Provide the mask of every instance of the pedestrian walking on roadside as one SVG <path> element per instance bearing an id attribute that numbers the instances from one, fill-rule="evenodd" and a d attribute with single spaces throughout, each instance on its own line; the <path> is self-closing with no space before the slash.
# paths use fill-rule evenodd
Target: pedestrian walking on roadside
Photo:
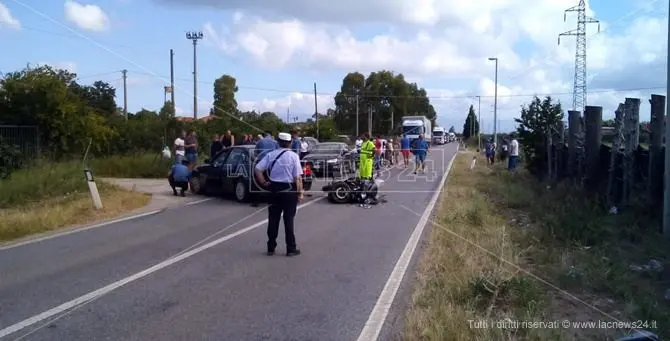
<path id="1" fill-rule="evenodd" d="M 516 137 L 516 133 L 514 133 L 510 135 L 511 139 L 512 139 L 509 145 L 509 151 L 508 170 L 513 171 L 515 170 L 518 164 L 519 160 L 519 143 Z"/>
<path id="2" fill-rule="evenodd" d="M 402 153 L 405 167 L 406 169 L 409 165 L 409 160 L 410 148 L 411 142 L 409 138 L 406 134 L 404 134 L 400 142 L 401 153 Z"/>
<path id="3" fill-rule="evenodd" d="M 416 175 L 419 170 L 425 173 L 425 161 L 429 148 L 428 142 L 424 139 L 424 135 L 422 134 L 414 141 L 413 152 L 415 156 L 415 160 L 416 166 L 414 173 Z"/>
<path id="4" fill-rule="evenodd" d="M 267 250 L 267 255 L 274 255 L 277 244 L 276 240 L 278 235 L 280 221 L 283 214 L 287 256 L 295 256 L 302 253 L 297 247 L 294 229 L 294 221 L 298 204 L 304 197 L 302 178 L 303 173 L 298 154 L 291 150 L 292 136 L 287 133 L 278 133 L 278 148 L 265 154 L 255 167 L 255 177 L 261 186 L 271 191 L 270 205 L 268 209 Z"/>
<path id="5" fill-rule="evenodd" d="M 495 160 L 495 146 L 492 139 L 489 139 L 486 144 L 485 147 L 485 153 L 488 165 L 493 165 Z"/>

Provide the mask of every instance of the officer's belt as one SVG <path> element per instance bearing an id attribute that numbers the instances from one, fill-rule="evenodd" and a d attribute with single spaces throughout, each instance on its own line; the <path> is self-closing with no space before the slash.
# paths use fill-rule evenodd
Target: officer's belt
<path id="1" fill-rule="evenodd" d="M 270 181 L 270 190 L 272 193 L 287 192 L 294 192 L 297 190 L 297 186 L 296 182 L 292 182 L 288 183 L 286 182 L 282 182 Z"/>

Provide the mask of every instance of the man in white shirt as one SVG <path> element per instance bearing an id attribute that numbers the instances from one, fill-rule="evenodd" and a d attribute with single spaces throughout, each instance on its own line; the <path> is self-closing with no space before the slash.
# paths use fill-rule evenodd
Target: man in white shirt
<path id="1" fill-rule="evenodd" d="M 363 143 L 363 141 L 361 137 L 360 136 L 356 139 L 355 143 L 355 147 L 358 153 L 359 152 L 360 152 L 361 147 Z"/>
<path id="2" fill-rule="evenodd" d="M 175 164 L 181 164 L 185 157 L 185 143 L 184 139 L 186 135 L 185 131 L 182 131 L 180 136 L 177 137 L 174 142 L 175 158 Z"/>
<path id="3" fill-rule="evenodd" d="M 309 149 L 309 144 L 304 140 L 304 136 L 302 139 L 301 137 L 300 150 L 300 159 L 304 158 L 308 153 Z"/>
<path id="4" fill-rule="evenodd" d="M 518 164 L 519 160 L 519 143 L 516 137 L 516 133 L 512 133 L 514 134 L 511 134 L 512 141 L 510 142 L 509 151 L 508 170 L 513 171 L 511 170 L 515 170 Z"/>

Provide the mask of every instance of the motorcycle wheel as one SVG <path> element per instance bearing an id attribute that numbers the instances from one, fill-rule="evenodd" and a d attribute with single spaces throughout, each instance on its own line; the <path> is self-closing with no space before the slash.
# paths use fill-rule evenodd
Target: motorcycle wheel
<path id="1" fill-rule="evenodd" d="M 350 202 L 352 194 L 349 186 L 344 183 L 337 183 L 332 185 L 328 194 L 328 200 L 333 203 L 341 204 Z"/>

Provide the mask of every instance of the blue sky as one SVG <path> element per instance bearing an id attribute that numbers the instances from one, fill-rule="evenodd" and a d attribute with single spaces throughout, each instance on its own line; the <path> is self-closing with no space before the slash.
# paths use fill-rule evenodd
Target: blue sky
<path id="1" fill-rule="evenodd" d="M 21 28 L 12 28 L 0 21 L 0 38 L 12 51 L 0 54 L 0 69 L 4 72 L 20 69 L 27 64 L 45 63 L 75 69 L 82 82 L 89 83 L 99 79 L 112 83 L 118 90 L 117 103 L 123 104 L 120 69 L 128 69 L 128 102 L 130 112 L 141 108 L 158 109 L 163 102 L 163 86 L 169 83 L 169 49 L 175 50 L 176 104 L 186 116 L 192 114 L 192 43 L 184 37 L 187 30 L 204 30 L 207 36 L 198 46 L 200 116 L 204 116 L 212 97 L 212 80 L 227 72 L 237 78 L 240 89 L 237 97 L 243 109 L 274 110 L 283 118 L 290 99 L 291 111 L 302 118 L 313 112 L 313 98 L 297 98 L 295 92 L 309 93 L 316 81 L 323 108 L 328 105 L 328 95 L 338 91 L 343 76 L 350 71 L 371 71 L 385 68 L 404 73 L 411 80 L 415 80 L 434 97 L 441 125 L 461 125 L 468 105 L 477 101 L 466 96 L 491 95 L 484 84 L 493 77 L 493 67 L 483 56 L 502 54 L 499 76 L 500 88 L 499 110 L 502 130 L 511 129 L 518 106 L 530 100 L 529 96 L 501 98 L 508 95 L 569 92 L 572 84 L 574 37 L 564 38 L 560 47 L 556 46 L 555 35 L 574 26 L 575 14 L 568 15 L 568 24 L 562 27 L 563 15 L 561 10 L 510 6 L 489 12 L 493 20 L 485 31 L 465 37 L 472 30 L 457 26 L 457 19 L 445 16 L 443 22 L 428 25 L 415 21 L 404 21 L 402 14 L 388 10 L 388 16 L 372 21 L 346 22 L 346 18 L 310 11 L 313 3 L 291 0 L 289 6 L 269 5 L 261 12 L 250 1 L 235 8 L 223 1 L 199 0 L 189 6 L 175 5 L 176 0 L 83 0 L 78 4 L 98 6 L 107 16 L 107 28 L 101 32 L 87 29 L 66 16 L 65 1 L 28 1 L 0 0 L 19 23 Z M 649 44 L 637 43 L 640 32 L 626 32 L 636 21 L 643 22 L 646 18 L 667 19 L 667 10 L 660 0 L 595 0 L 589 4 L 605 27 L 612 26 L 599 35 L 595 53 L 602 59 L 613 53 L 607 44 L 630 44 L 637 49 L 618 53 L 645 54 Z M 444 53 L 443 67 L 414 67 L 412 58 L 422 58 L 431 53 L 429 44 L 414 44 L 418 33 L 430 35 L 437 47 L 449 43 L 448 38 L 440 38 L 443 31 L 450 37 L 463 37 L 463 41 L 452 41 L 455 47 Z M 592 80 L 601 89 L 619 89 L 631 75 L 614 66 L 596 64 L 588 73 L 605 78 Z M 627 88 L 638 88 L 665 85 L 658 69 L 665 66 L 665 56 L 651 50 L 655 62 L 631 62 L 635 68 L 647 68 L 655 78 L 644 77 Z M 345 29 L 354 43 L 341 47 L 336 57 L 330 57 L 324 47 L 310 49 L 317 42 L 327 39 L 334 45 L 338 36 Z M 278 44 L 266 48 L 273 53 L 249 52 L 262 43 L 248 45 L 239 37 L 251 34 Z M 510 29 L 519 22 L 529 22 L 523 16 L 536 19 L 547 34 L 523 33 L 521 28 Z M 288 38 L 288 22 L 298 23 L 302 33 L 292 35 L 306 37 L 313 43 L 291 45 L 294 38 Z M 403 47 L 374 40 L 379 35 L 398 39 L 408 45 Z M 616 105 L 617 96 L 594 95 L 608 108 Z M 482 98 L 482 116 L 492 111 L 492 98 Z M 485 12 L 473 13 L 463 10 L 463 24 Z M 541 87 L 532 74 L 539 70 L 547 73 Z M 237 50 L 228 52 L 221 48 L 222 43 L 232 43 L 236 38 Z M 292 46 L 294 52 L 281 63 L 272 61 L 285 53 Z M 368 57 L 383 47 L 389 56 Z M 567 104 L 571 103 L 571 95 L 555 96 Z M 235 13 L 244 13 L 244 18 L 234 23 Z M 532 57 L 546 65 L 532 66 Z M 205 24 L 219 37 L 213 40 Z M 646 98 L 649 91 L 631 94 Z M 341 57 L 350 53 L 357 62 Z M 595 34 L 596 26 L 589 26 L 590 36 Z M 225 38 L 225 28 L 235 32 Z"/>

